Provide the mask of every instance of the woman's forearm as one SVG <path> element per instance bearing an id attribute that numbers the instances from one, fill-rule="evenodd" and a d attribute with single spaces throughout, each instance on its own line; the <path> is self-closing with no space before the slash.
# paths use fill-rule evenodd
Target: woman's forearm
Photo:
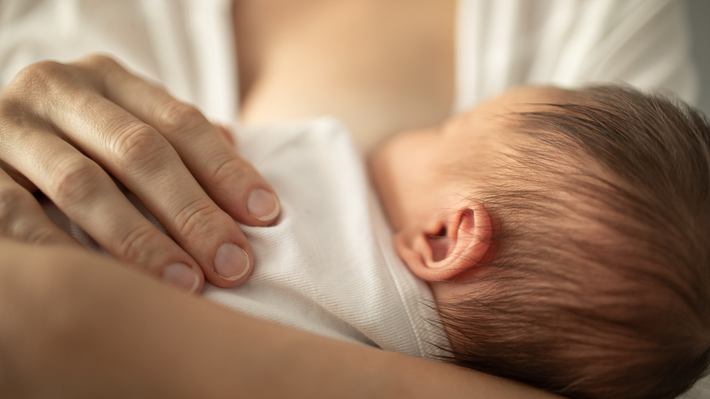
<path id="1" fill-rule="evenodd" d="M 129 397 L 213 398 L 254 397 L 328 398 L 333 397 L 429 398 L 433 395 L 451 398 L 545 398 L 550 396 L 513 383 L 455 367 L 324 338 L 236 313 L 197 297 L 182 293 L 102 257 L 56 248 L 41 250 L 0 241 L 0 281 L 12 281 L 15 289 L 0 292 L 0 317 L 6 317 L 16 306 L 34 314 L 15 314 L 13 322 L 0 324 L 1 351 L 6 351 L 6 389 L 20 397 L 122 398 Z"/>

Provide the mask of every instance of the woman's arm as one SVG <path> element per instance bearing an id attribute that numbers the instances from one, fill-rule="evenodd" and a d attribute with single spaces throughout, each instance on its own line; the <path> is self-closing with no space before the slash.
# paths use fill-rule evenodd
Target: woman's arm
<path id="1" fill-rule="evenodd" d="M 19 398 L 120 398 L 131 397 L 210 398 L 247 397 L 360 398 L 364 397 L 411 398 L 547 398 L 551 396 L 514 383 L 452 366 L 320 337 L 239 314 L 195 296 L 180 292 L 106 258 L 67 248 L 38 248 L 0 240 L 0 360 L 0 393 Z"/>

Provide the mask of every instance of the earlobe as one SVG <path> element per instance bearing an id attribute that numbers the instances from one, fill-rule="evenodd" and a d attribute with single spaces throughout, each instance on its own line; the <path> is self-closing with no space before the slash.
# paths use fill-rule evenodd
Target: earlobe
<path id="1" fill-rule="evenodd" d="M 470 207 L 461 208 L 446 215 L 442 215 L 432 230 L 413 231 L 408 234 L 400 233 L 395 236 L 395 246 L 401 258 L 413 273 L 418 277 L 426 281 L 445 281 L 460 277 L 477 268 L 485 258 L 491 246 L 492 232 L 492 223 L 488 213 L 482 204 L 476 204 Z"/>

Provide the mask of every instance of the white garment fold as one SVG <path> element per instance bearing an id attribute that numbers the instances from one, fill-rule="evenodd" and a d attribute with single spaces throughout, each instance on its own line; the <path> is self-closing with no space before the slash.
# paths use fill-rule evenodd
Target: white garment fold
<path id="1" fill-rule="evenodd" d="M 515 86 L 529 84 L 552 84 L 571 86 L 599 82 L 625 82 L 646 90 L 663 90 L 675 93 L 692 104 L 698 97 L 698 81 L 691 57 L 685 3 L 679 0 L 458 0 L 456 31 L 456 65 L 454 113 L 468 109 L 482 100 Z M 238 118 L 238 83 L 236 77 L 236 56 L 230 0 L 132 0 L 110 1 L 86 0 L 0 0 L 0 87 L 5 86 L 22 67 L 43 59 L 72 60 L 92 52 L 109 53 L 143 75 L 161 82 L 178 97 L 195 104 L 216 122 L 231 123 Z"/>
<path id="2" fill-rule="evenodd" d="M 279 224 L 269 227 L 242 227 L 252 247 L 257 263 L 250 280 L 240 287 L 227 289 L 207 285 L 204 296 L 238 311 L 322 335 L 422 357 L 433 358 L 441 357 L 448 345 L 429 287 L 413 275 L 394 253 L 390 231 L 378 201 L 368 182 L 362 159 L 343 126 L 331 118 L 321 118 L 310 122 L 273 128 L 255 128 L 239 142 L 241 151 L 274 187 L 281 201 L 282 212 Z M 44 207 L 62 227 L 80 242 L 95 249 L 95 243 L 75 225 L 69 222 L 49 203 Z"/>
<path id="3" fill-rule="evenodd" d="M 274 187 L 283 203 L 280 223 L 272 227 L 243 227 L 259 262 L 249 282 L 239 288 L 227 289 L 208 287 L 205 296 L 241 311 L 327 336 L 361 342 L 389 350 L 430 358 L 444 353 L 439 348 L 449 346 L 441 327 L 430 290 L 424 282 L 414 277 L 393 251 L 390 230 L 368 181 L 362 160 L 345 129 L 333 119 L 323 118 L 308 123 L 273 129 L 260 129 L 241 142 L 240 149 Z"/>

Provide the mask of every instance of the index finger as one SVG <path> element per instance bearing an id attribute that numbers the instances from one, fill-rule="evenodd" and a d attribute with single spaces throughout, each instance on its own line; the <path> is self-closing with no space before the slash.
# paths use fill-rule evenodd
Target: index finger
<path id="1" fill-rule="evenodd" d="M 280 203 L 273 189 L 257 171 L 230 146 L 226 145 L 217 128 L 207 120 L 203 114 L 193 106 L 177 100 L 162 88 L 152 84 L 132 74 L 114 61 L 100 58 L 102 64 L 104 95 L 140 119 L 156 128 L 176 150 L 187 167 L 217 204 L 239 222 L 249 225 L 262 226 L 270 225 L 278 218 L 280 211 Z"/>

